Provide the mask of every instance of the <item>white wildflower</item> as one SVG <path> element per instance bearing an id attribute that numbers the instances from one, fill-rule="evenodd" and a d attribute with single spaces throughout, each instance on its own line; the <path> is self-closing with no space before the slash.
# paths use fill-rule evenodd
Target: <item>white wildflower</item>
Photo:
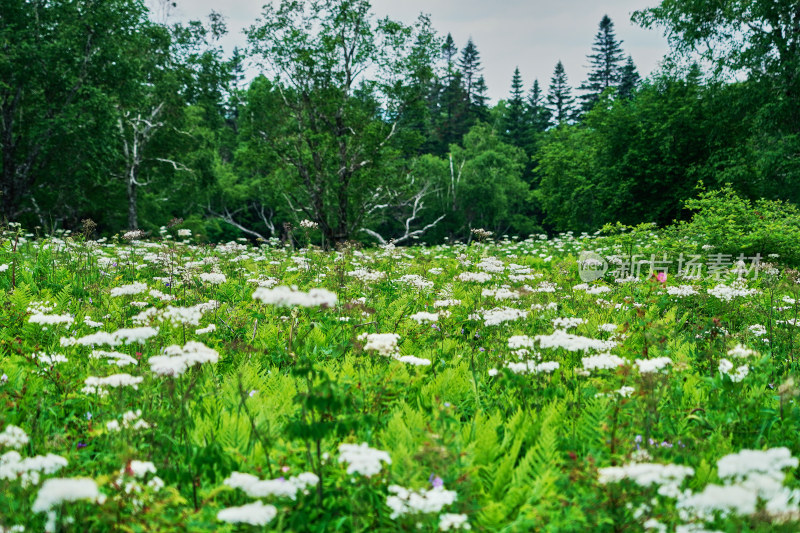
<path id="1" fill-rule="evenodd" d="M 66 501 L 87 500 L 102 503 L 105 499 L 99 491 L 97 485 L 94 480 L 86 478 L 52 478 L 45 481 L 39 491 L 31 509 L 36 513 L 48 511 Z"/>
<path id="2" fill-rule="evenodd" d="M 227 280 L 226 276 L 221 273 L 210 272 L 212 273 L 203 273 L 199 274 L 200 279 L 204 282 L 215 285 L 219 285 L 223 283 Z"/>
<path id="3" fill-rule="evenodd" d="M 139 282 L 134 283 L 117 287 L 111 289 L 110 294 L 113 297 L 119 296 L 134 295 L 142 293 L 148 290 L 147 284 Z"/>
<path id="4" fill-rule="evenodd" d="M 58 315 L 38 314 L 34 314 L 29 318 L 28 322 L 33 324 L 52 325 L 60 325 L 62 324 L 69 325 L 74 322 L 74 318 L 68 314 Z"/>
<path id="5" fill-rule="evenodd" d="M 379 334 L 381 333 L 363 333 L 357 337 L 359 340 L 366 341 L 364 348 L 365 351 L 377 351 L 380 355 L 389 356 L 395 354 L 398 350 L 398 343 L 400 336 L 399 334 L 391 333 Z"/>
<path id="6" fill-rule="evenodd" d="M 241 506 L 225 508 L 217 513 L 217 519 L 224 522 L 231 523 L 243 523 L 255 526 L 264 526 L 274 519 L 277 515 L 277 508 L 272 505 L 265 505 L 261 500 Z"/>
<path id="7" fill-rule="evenodd" d="M 390 494 L 386 500 L 386 504 L 392 511 L 391 518 L 396 519 L 397 517 L 409 514 L 426 513 L 438 513 L 446 506 L 455 502 L 458 494 L 454 491 L 447 490 L 442 487 L 435 487 L 429 490 L 412 491 L 408 489 L 395 485 L 391 485 L 387 488 Z"/>
<path id="8" fill-rule="evenodd" d="M 197 341 L 189 341 L 182 347 L 175 345 L 168 346 L 164 350 L 164 355 L 150 357 L 148 361 L 152 372 L 158 375 L 176 377 L 181 375 L 189 368 L 197 364 L 210 363 L 216 363 L 219 358 L 218 352 Z"/>
<path id="9" fill-rule="evenodd" d="M 261 287 L 257 288 L 253 294 L 253 298 L 261 301 L 266 304 L 270 304 L 278 306 L 292 306 L 313 307 L 317 306 L 328 307 L 334 307 L 337 302 L 337 297 L 335 293 L 322 288 L 311 289 L 308 293 L 300 291 L 295 287 L 279 286 L 272 289 Z"/>
<path id="10" fill-rule="evenodd" d="M 0 446 L 8 447 L 16 449 L 19 449 L 28 444 L 29 438 L 23 429 L 15 425 L 8 424 L 0 434 Z"/>
<path id="11" fill-rule="evenodd" d="M 483 312 L 484 326 L 495 326 L 507 322 L 514 321 L 520 318 L 525 318 L 529 315 L 528 311 L 523 311 L 518 309 L 506 307 L 501 307 L 492 309 Z"/>
<path id="12" fill-rule="evenodd" d="M 438 321 L 439 315 L 438 313 L 418 312 L 409 316 L 410 319 L 415 321 L 420 324 L 427 322 L 434 322 Z"/>
<path id="13" fill-rule="evenodd" d="M 595 355 L 589 356 L 582 358 L 583 369 L 587 371 L 598 370 L 606 370 L 613 369 L 626 364 L 626 360 L 616 355 L 608 353 L 603 353 Z"/>
<path id="14" fill-rule="evenodd" d="M 353 444 L 340 444 L 338 462 L 343 463 L 347 463 L 347 473 L 351 475 L 357 473 L 367 477 L 377 474 L 382 470 L 381 462 L 391 464 L 391 457 L 387 452 L 371 448 L 365 443 L 359 445 Z"/>
<path id="15" fill-rule="evenodd" d="M 457 530 L 461 529 L 466 530 L 471 530 L 467 515 L 463 514 L 444 513 L 440 516 L 439 525 L 439 530 L 442 531 Z"/>

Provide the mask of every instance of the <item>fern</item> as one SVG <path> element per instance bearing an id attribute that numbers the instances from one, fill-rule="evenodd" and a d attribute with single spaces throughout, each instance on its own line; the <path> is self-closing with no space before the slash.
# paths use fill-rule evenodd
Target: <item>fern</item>
<path id="1" fill-rule="evenodd" d="M 590 454 L 597 456 L 605 452 L 605 441 L 606 437 L 603 427 L 606 423 L 609 410 L 608 400 L 601 398 L 593 398 L 585 401 L 580 416 L 576 422 L 575 434 L 576 436 L 575 442 L 584 456 Z"/>

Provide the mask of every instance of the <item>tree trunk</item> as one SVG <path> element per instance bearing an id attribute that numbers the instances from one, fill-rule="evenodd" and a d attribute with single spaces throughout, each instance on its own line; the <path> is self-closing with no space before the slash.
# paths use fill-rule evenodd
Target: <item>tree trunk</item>
<path id="1" fill-rule="evenodd" d="M 128 206 L 128 227 L 130 231 L 138 230 L 137 203 L 137 185 L 133 179 L 129 179 L 127 184 Z"/>

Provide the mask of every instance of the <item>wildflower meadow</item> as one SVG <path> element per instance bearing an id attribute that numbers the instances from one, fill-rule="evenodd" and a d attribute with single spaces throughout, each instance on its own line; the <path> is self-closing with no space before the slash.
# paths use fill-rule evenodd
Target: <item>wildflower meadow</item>
<path id="1" fill-rule="evenodd" d="M 366 248 L 350 245 L 326 252 L 310 242 L 301 249 L 282 242 L 199 244 L 186 229 L 164 228 L 160 235 L 131 234 L 97 241 L 67 232 L 38 238 L 18 227 L 6 228 L 0 250 L 0 322 L 0 531 L 659 531 L 796 531 L 800 527 L 798 333 L 800 274 L 782 263 L 782 258 L 723 254 L 714 246 L 641 226 L 603 234 L 509 239 L 478 232 L 471 244 Z"/>

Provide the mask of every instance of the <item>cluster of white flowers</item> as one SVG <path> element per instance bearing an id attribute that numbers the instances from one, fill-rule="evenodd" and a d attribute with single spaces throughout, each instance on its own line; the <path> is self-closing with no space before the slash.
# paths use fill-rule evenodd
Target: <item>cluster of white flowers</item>
<path id="1" fill-rule="evenodd" d="M 114 419 L 106 423 L 106 427 L 108 431 L 113 432 L 121 431 L 123 429 L 128 429 L 136 431 L 151 428 L 150 424 L 141 419 L 142 413 L 141 408 L 134 411 L 130 410 L 122 414 L 122 424 L 120 424 L 118 420 Z"/>
<path id="2" fill-rule="evenodd" d="M 34 355 L 38 360 L 41 363 L 48 366 L 52 366 L 58 363 L 65 363 L 69 361 L 64 355 L 60 354 L 54 354 L 38 353 Z"/>
<path id="3" fill-rule="evenodd" d="M 666 287 L 666 291 L 668 295 L 677 297 L 681 298 L 699 294 L 698 292 L 693 286 L 687 285 L 681 285 L 679 286 L 670 286 Z"/>
<path id="4" fill-rule="evenodd" d="M 203 314 L 203 309 L 202 304 L 197 306 L 185 307 L 167 306 L 166 308 L 159 310 L 151 308 L 132 319 L 135 322 L 144 323 L 153 318 L 161 322 L 169 322 L 174 326 L 188 325 L 189 326 L 198 326 Z"/>
<path id="5" fill-rule="evenodd" d="M 178 237 L 191 237 L 192 233 L 191 229 L 178 229 L 177 233 Z"/>
<path id="6" fill-rule="evenodd" d="M 515 350 L 523 348 L 534 348 L 534 340 L 527 336 L 524 335 L 510 336 L 507 342 L 510 349 Z"/>
<path id="7" fill-rule="evenodd" d="M 430 366 L 431 362 L 429 359 L 416 357 L 411 355 L 399 356 L 401 355 L 397 355 L 393 358 L 400 362 L 412 365 L 413 366 Z"/>
<path id="8" fill-rule="evenodd" d="M 754 289 L 748 289 L 740 283 L 735 283 L 730 286 L 723 284 L 719 284 L 713 288 L 706 291 L 711 295 L 719 299 L 727 302 L 732 300 L 737 297 L 747 297 L 758 293 L 758 290 Z"/>
<path id="9" fill-rule="evenodd" d="M 115 388 L 131 386 L 135 391 L 144 379 L 143 377 L 139 377 L 124 373 L 121 373 L 102 378 L 91 376 L 86 378 L 84 381 L 85 386 L 83 392 L 87 394 L 98 393 L 103 389 L 107 387 Z"/>
<path id="10" fill-rule="evenodd" d="M 677 505 L 682 518 L 686 520 L 710 520 L 717 514 L 751 515 L 756 513 L 759 507 L 759 501 L 764 502 L 764 509 L 767 514 L 777 516 L 792 514 L 796 516 L 800 509 L 800 490 L 783 487 L 785 475 L 782 471 L 788 468 L 797 468 L 798 462 L 787 448 L 774 448 L 766 450 L 744 450 L 721 458 L 717 463 L 718 475 L 723 481 L 723 485 L 709 484 L 699 493 L 685 492 L 679 499 Z"/>
<path id="11" fill-rule="evenodd" d="M 598 469 L 598 480 L 601 484 L 614 483 L 628 479 L 640 486 L 645 487 L 657 485 L 659 494 L 666 497 L 677 498 L 680 493 L 680 486 L 685 478 L 694 475 L 694 469 L 690 467 L 679 465 L 652 463 L 631 463 L 623 466 L 602 468 Z"/>
<path id="12" fill-rule="evenodd" d="M 257 526 L 264 526 L 274 519 L 277 515 L 277 508 L 272 505 L 265 504 L 260 501 L 256 501 L 242 506 L 225 508 L 217 513 L 217 519 L 224 522 L 231 523 L 242 523 Z"/>
<path id="13" fill-rule="evenodd" d="M 439 315 L 438 313 L 420 312 L 415 313 L 409 316 L 410 319 L 415 321 L 420 324 L 427 322 L 434 322 L 438 321 Z"/>
<path id="14" fill-rule="evenodd" d="M 204 334 L 210 333 L 216 331 L 217 328 L 215 324 L 209 324 L 208 326 L 204 328 L 200 328 L 195 330 L 195 333 L 199 335 Z"/>
<path id="15" fill-rule="evenodd" d="M 365 341 L 364 350 L 369 351 L 375 351 L 384 356 L 393 356 L 399 351 L 398 343 L 400 336 L 399 334 L 391 333 L 386 333 L 382 334 L 378 333 L 363 333 L 357 337 L 360 341 Z"/>
<path id="16" fill-rule="evenodd" d="M 419 275 L 413 274 L 402 275 L 398 280 L 398 282 L 410 285 L 420 290 L 428 290 L 434 288 L 434 282 L 430 281 Z"/>
<path id="17" fill-rule="evenodd" d="M 52 325 L 59 325 L 63 324 L 68 325 L 74 323 L 74 319 L 71 315 L 67 314 L 60 315 L 56 314 L 34 314 L 29 317 L 28 322 L 33 324 Z"/>
<path id="18" fill-rule="evenodd" d="M 309 219 L 305 219 L 299 222 L 300 227 L 307 229 L 315 229 L 318 227 L 318 223 L 310 220 Z"/>
<path id="19" fill-rule="evenodd" d="M 108 364 L 115 365 L 119 367 L 124 367 L 128 365 L 137 365 L 138 361 L 132 357 L 130 355 L 115 351 L 93 350 L 90 355 L 91 358 L 98 359 L 106 359 Z"/>
<path id="20" fill-rule="evenodd" d="M 730 349 L 727 353 L 729 356 L 740 359 L 747 358 L 757 355 L 757 352 L 746 347 L 741 344 L 737 344 L 734 348 Z"/>
<path id="21" fill-rule="evenodd" d="M 484 272 L 464 272 L 459 274 L 456 279 L 463 282 L 469 282 L 484 283 L 490 281 L 492 278 L 491 274 Z"/>
<path id="22" fill-rule="evenodd" d="M 161 301 L 170 301 L 175 300 L 175 296 L 171 295 L 172 294 L 167 294 L 155 289 L 151 289 L 148 293 L 150 296 Z"/>
<path id="23" fill-rule="evenodd" d="M 203 273 L 199 274 L 199 278 L 204 282 L 214 285 L 219 285 L 225 282 L 227 279 L 225 275 L 221 273 L 215 272 L 208 273 Z"/>
<path id="24" fill-rule="evenodd" d="M 224 482 L 225 485 L 235 489 L 241 489 L 249 496 L 255 498 L 261 498 L 271 496 L 289 498 L 295 500 L 298 492 L 306 491 L 309 486 L 314 486 L 319 483 L 319 479 L 315 474 L 308 472 L 302 473 L 297 476 L 293 476 L 288 479 L 281 478 L 269 480 L 262 480 L 253 475 L 239 472 L 233 472 Z"/>
<path id="25" fill-rule="evenodd" d="M 130 460 L 120 472 L 121 475 L 127 474 L 137 478 L 142 479 L 149 473 L 155 474 L 157 470 L 154 464 L 148 461 Z"/>
<path id="26" fill-rule="evenodd" d="M 461 304 L 461 300 L 453 299 L 443 299 L 434 301 L 434 308 L 447 307 L 452 307 L 457 306 Z"/>
<path id="27" fill-rule="evenodd" d="M 520 292 L 504 287 L 495 289 L 483 289 L 481 293 L 482 297 L 492 297 L 498 300 L 502 300 L 513 299 L 515 300 L 520 298 Z"/>
<path id="28" fill-rule="evenodd" d="M 502 273 L 505 271 L 505 267 L 504 262 L 494 257 L 485 257 L 480 260 L 476 265 L 477 268 L 485 272 L 496 273 Z"/>
<path id="29" fill-rule="evenodd" d="M 387 452 L 371 448 L 366 443 L 358 444 L 339 444 L 339 452 L 338 463 L 347 463 L 347 473 L 350 475 L 357 473 L 366 477 L 370 477 L 380 472 L 382 467 L 381 463 L 391 464 L 391 457 Z"/>
<path id="30" fill-rule="evenodd" d="M 570 329 L 586 323 L 585 319 L 577 317 L 558 317 L 551 320 L 554 328 L 564 330 Z"/>
<path id="31" fill-rule="evenodd" d="M 164 348 L 164 355 L 150 357 L 148 361 L 152 372 L 158 375 L 176 377 L 182 375 L 189 368 L 197 364 L 212 363 L 216 363 L 219 358 L 218 352 L 197 341 L 189 341 L 183 347 L 176 345 L 172 345 Z"/>
<path id="32" fill-rule="evenodd" d="M 78 338 L 73 338 L 61 337 L 60 342 L 61 346 L 73 346 L 78 345 L 89 346 L 102 345 L 117 346 L 123 344 L 131 344 L 135 342 L 142 344 L 148 339 L 158 334 L 158 329 L 151 327 L 139 327 L 137 328 L 123 328 L 113 332 L 106 332 L 102 331 Z"/>
<path id="33" fill-rule="evenodd" d="M 593 350 L 598 351 L 606 351 L 616 347 L 617 343 L 612 340 L 602 340 L 589 338 L 568 333 L 564 330 L 556 329 L 552 335 L 537 335 L 534 340 L 538 342 L 541 348 L 557 348 L 565 349 L 569 351 Z"/>
<path id="34" fill-rule="evenodd" d="M 10 481 L 19 480 L 22 487 L 26 487 L 30 485 L 38 485 L 41 474 L 53 474 L 68 465 L 67 460 L 59 455 L 51 454 L 44 456 L 39 455 L 32 457 L 23 459 L 19 453 L 15 451 L 10 451 L 0 456 L 0 479 Z"/>
<path id="35" fill-rule="evenodd" d="M 117 287 L 111 289 L 110 294 L 112 297 L 134 295 L 146 292 L 148 288 L 147 284 L 140 282 L 136 282 L 134 283 Z"/>
<path id="36" fill-rule="evenodd" d="M 668 357 L 664 356 L 650 359 L 636 359 L 635 362 L 641 374 L 650 373 L 654 373 L 664 369 L 668 365 L 672 363 L 672 360 Z"/>
<path id="37" fill-rule="evenodd" d="M 429 490 L 424 490 L 414 491 L 395 485 L 391 485 L 387 488 L 390 494 L 386 500 L 386 504 L 392 511 L 391 518 L 396 519 L 397 517 L 409 514 L 426 513 L 439 513 L 445 506 L 453 504 L 457 500 L 457 495 L 456 491 L 446 490 L 443 486 L 435 487 Z"/>
<path id="38" fill-rule="evenodd" d="M 15 449 L 19 449 L 26 445 L 29 441 L 29 438 L 23 429 L 15 425 L 8 424 L 0 434 L 0 446 L 13 448 Z"/>
<path id="39" fill-rule="evenodd" d="M 528 316 L 530 312 L 508 307 L 497 307 L 483 312 L 484 326 L 496 326 L 508 322 L 514 321 Z"/>
<path id="40" fill-rule="evenodd" d="M 729 360 L 721 357 L 718 368 L 720 373 L 729 377 L 734 382 L 741 382 L 749 373 L 749 367 L 747 364 L 738 366 L 734 371 L 734 364 Z"/>
<path id="41" fill-rule="evenodd" d="M 604 323 L 606 324 L 601 324 L 598 326 L 598 330 L 608 333 L 612 333 L 616 331 L 618 327 L 616 324 L 610 323 Z"/>
<path id="42" fill-rule="evenodd" d="M 384 280 L 386 277 L 386 273 L 382 271 L 375 271 L 364 268 L 359 268 L 355 270 L 347 273 L 348 276 L 353 277 L 364 283 L 373 283 Z"/>
<path id="43" fill-rule="evenodd" d="M 439 531 L 462 530 L 471 530 L 471 526 L 468 521 L 468 517 L 464 514 L 445 513 L 440 516 L 439 525 Z"/>
<path id="44" fill-rule="evenodd" d="M 267 304 L 279 306 L 290 306 L 313 307 L 319 306 L 326 307 L 335 307 L 337 303 L 337 298 L 336 294 L 326 289 L 318 288 L 312 289 L 308 292 L 299 291 L 296 287 L 279 286 L 272 289 L 261 287 L 257 288 L 253 294 L 253 298 Z"/>
<path id="45" fill-rule="evenodd" d="M 254 283 L 260 287 L 265 288 L 271 288 L 278 284 L 279 281 L 275 278 L 271 277 L 261 277 L 257 278 L 253 278 L 246 280 L 250 283 Z"/>
<path id="46" fill-rule="evenodd" d="M 588 372 L 595 370 L 605 370 L 614 369 L 627 363 L 626 360 L 616 355 L 608 353 L 603 353 L 595 355 L 589 356 L 582 358 L 583 369 Z"/>
<path id="47" fill-rule="evenodd" d="M 45 481 L 39 491 L 31 509 L 35 513 L 48 512 L 48 521 L 44 531 L 55 531 L 56 512 L 51 511 L 65 502 L 70 502 L 80 500 L 87 500 L 101 504 L 105 501 L 105 496 L 99 492 L 96 482 L 88 478 L 52 478 Z"/>
<path id="48" fill-rule="evenodd" d="M 84 317 L 84 324 L 88 326 L 89 327 L 95 328 L 102 327 L 103 323 L 92 320 L 90 316 L 88 316 L 88 315 Z"/>
<path id="49" fill-rule="evenodd" d="M 545 361 L 543 362 L 529 361 L 523 362 L 511 362 L 506 364 L 505 367 L 516 374 L 550 374 L 559 368 L 560 364 L 555 361 Z M 492 376 L 497 375 L 498 371 L 495 369 L 489 369 L 489 375 Z"/>
<path id="50" fill-rule="evenodd" d="M 552 293 L 556 292 L 559 288 L 557 284 L 553 282 L 545 281 L 541 281 L 538 285 L 534 290 L 534 292 L 545 293 Z"/>

